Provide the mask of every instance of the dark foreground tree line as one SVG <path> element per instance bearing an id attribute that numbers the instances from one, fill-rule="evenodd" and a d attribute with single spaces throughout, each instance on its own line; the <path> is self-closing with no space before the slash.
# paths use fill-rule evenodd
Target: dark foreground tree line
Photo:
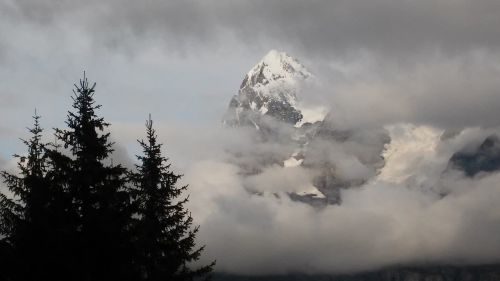
<path id="1" fill-rule="evenodd" d="M 178 185 L 179 176 L 171 171 L 167 160 L 163 155 L 150 117 L 146 124 L 146 139 L 139 141 L 142 151 L 134 171 L 130 171 L 119 164 L 114 164 L 111 158 L 113 144 L 106 129 L 109 125 L 96 112 L 100 107 L 94 100 L 95 84 L 90 84 L 85 76 L 74 89 L 72 109 L 68 112 L 65 129 L 55 129 L 55 142 L 43 143 L 40 117 L 35 113 L 34 125 L 30 130 L 31 138 L 23 141 L 27 147 L 27 155 L 17 156 L 19 173 L 1 172 L 8 189 L 0 193 L 0 280 L 79 280 L 83 281 L 106 280 L 195 280 L 208 278 L 214 264 L 195 267 L 192 263 L 198 260 L 203 249 L 194 243 L 198 227 L 193 225 L 191 216 L 184 206 L 188 199 L 181 194 L 187 187 Z"/>

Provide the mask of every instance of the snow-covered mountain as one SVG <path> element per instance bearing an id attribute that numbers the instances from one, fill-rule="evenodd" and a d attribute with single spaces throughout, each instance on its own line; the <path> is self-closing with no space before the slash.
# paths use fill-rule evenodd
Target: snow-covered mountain
<path id="1" fill-rule="evenodd" d="M 243 174 L 256 175 L 271 166 L 280 166 L 284 168 L 302 167 L 314 175 L 313 186 L 309 185 L 302 190 L 295 188 L 289 194 L 292 199 L 320 205 L 326 203 L 340 203 L 340 189 L 360 185 L 377 173 L 377 169 L 383 166 L 383 159 L 380 155 L 388 138 L 383 130 L 361 130 L 353 131 L 336 129 L 330 117 L 326 119 L 328 110 L 322 105 L 312 105 L 304 106 L 302 99 L 307 96 L 308 83 L 317 83 L 315 76 L 296 59 L 286 53 L 272 50 L 245 75 L 238 93 L 231 100 L 223 121 L 224 125 L 229 128 L 242 127 L 254 129 L 262 142 L 281 147 L 269 153 L 260 153 L 258 144 L 247 154 L 236 152 Z M 364 147 L 364 155 L 346 154 L 353 147 Z M 346 163 L 361 171 L 360 175 L 350 175 Z M 242 158 L 253 159 L 246 163 Z"/>
<path id="2" fill-rule="evenodd" d="M 288 54 L 272 50 L 245 75 L 237 94 L 232 97 L 223 121 L 229 131 L 243 137 L 240 145 L 231 145 L 226 149 L 225 160 L 236 167 L 241 180 L 241 185 L 248 193 L 260 199 L 276 201 L 279 206 L 303 208 L 309 210 L 310 206 L 326 212 L 317 212 L 323 215 L 330 211 L 374 211 L 375 217 L 388 215 L 391 219 L 405 226 L 413 215 L 400 217 L 387 211 L 385 205 L 396 204 L 395 210 L 405 210 L 403 203 L 412 202 L 407 210 L 416 211 L 419 220 L 432 212 L 427 212 L 430 201 L 446 198 L 456 200 L 453 195 L 464 191 L 472 183 L 500 170 L 500 129 L 486 130 L 482 128 L 450 129 L 446 130 L 427 124 L 391 123 L 368 127 L 362 124 L 346 125 L 341 123 L 342 116 L 335 112 L 316 111 L 313 119 L 301 102 L 314 88 L 307 87 L 309 83 L 319 83 L 307 68 Z M 423 267 L 385 269 L 364 275 L 350 275 L 347 279 L 340 275 L 339 280 L 499 280 L 499 266 L 487 267 Z M 433 206 L 446 206 L 450 201 Z M 238 279 L 231 275 L 227 280 Z M 356 196 L 364 197 L 358 202 Z M 296 279 L 305 280 L 302 275 Z M 301 202 L 309 205 L 295 204 Z"/>
<path id="3" fill-rule="evenodd" d="M 303 106 L 302 99 L 308 95 L 308 83 L 317 83 L 315 76 L 296 59 L 285 53 L 272 50 L 246 74 L 238 92 L 231 100 L 223 121 L 227 128 L 249 128 L 257 136 L 251 146 L 235 152 L 235 162 L 241 169 L 242 174 L 255 177 L 269 169 L 302 169 L 312 176 L 309 184 L 289 187 L 288 194 L 292 200 L 301 201 L 318 206 L 326 204 L 340 204 L 342 200 L 342 190 L 361 186 L 371 181 L 381 181 L 429 188 L 440 185 L 435 182 L 444 170 L 453 170 L 464 171 L 466 175 L 471 176 L 481 172 L 492 172 L 500 169 L 500 142 L 497 137 L 491 136 L 475 149 L 469 151 L 454 145 L 456 134 L 447 136 L 440 130 L 430 127 L 407 124 L 395 124 L 377 128 L 338 128 L 332 114 L 325 114 L 324 108 L 318 106 L 316 111 Z M 251 191 L 265 194 L 266 190 L 255 190 L 249 185 Z M 443 194 L 448 191 L 438 190 Z"/>
<path id="4" fill-rule="evenodd" d="M 250 125 L 260 129 L 263 118 L 270 117 L 279 121 L 298 126 L 302 125 L 303 123 L 321 121 L 324 116 L 323 112 L 312 113 L 306 114 L 301 105 L 299 94 L 304 84 L 314 81 L 314 76 L 296 59 L 284 52 L 279 52 L 275 50 L 271 50 L 268 54 L 249 71 L 244 78 L 237 95 L 231 99 L 228 110 L 225 115 L 223 121 L 225 125 L 230 127 Z"/>

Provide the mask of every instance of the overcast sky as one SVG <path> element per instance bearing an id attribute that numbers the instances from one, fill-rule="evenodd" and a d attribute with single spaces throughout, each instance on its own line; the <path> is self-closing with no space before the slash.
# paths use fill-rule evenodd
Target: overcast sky
<path id="1" fill-rule="evenodd" d="M 84 2 L 65 0 L 41 1 L 29 0 L 1 0 L 0 5 L 1 20 L 0 35 L 0 52 L 2 87 L 2 119 L 7 119 L 15 110 L 17 118 L 29 114 L 36 106 L 47 119 L 59 119 L 63 109 L 54 103 L 68 104 L 72 84 L 86 69 L 90 78 L 98 82 L 101 102 L 107 107 L 106 114 L 111 119 L 132 121 L 139 119 L 149 112 L 162 119 L 201 122 L 218 120 L 231 95 L 235 93 L 245 73 L 271 48 L 286 51 L 298 58 L 307 66 L 327 75 L 324 67 L 339 71 L 353 71 L 362 76 L 365 83 L 377 83 L 385 93 L 394 90 L 419 93 L 397 93 L 412 96 L 424 95 L 424 91 L 443 91 L 445 96 L 452 95 L 469 100 L 474 99 L 477 105 L 486 107 L 482 117 L 494 117 L 490 111 L 498 106 L 498 99 L 488 99 L 488 105 L 483 104 L 482 98 L 499 96 L 493 91 L 499 69 L 500 27 L 500 3 L 494 0 L 458 1 L 445 0 L 305 1 L 91 1 Z M 434 79 L 432 86 L 423 85 L 416 79 Z M 436 115 L 442 106 L 441 102 L 430 109 Z M 339 72 L 329 80 L 341 79 Z M 460 101 L 451 101 L 461 107 Z"/>
<path id="2" fill-rule="evenodd" d="M 244 139 L 220 131 L 220 121 L 231 98 L 236 93 L 245 73 L 271 49 L 285 51 L 297 58 L 321 80 L 321 86 L 301 98 L 330 105 L 335 122 L 348 127 L 371 127 L 397 123 L 411 123 L 436 130 L 475 128 L 476 132 L 498 127 L 500 122 L 500 0 L 262 0 L 250 1 L 220 0 L 179 1 L 133 0 L 84 1 L 62 0 L 0 0 L 0 165 L 6 164 L 14 153 L 23 153 L 18 137 L 25 136 L 35 108 L 42 117 L 42 125 L 50 132 L 51 128 L 64 126 L 65 115 L 71 104 L 72 88 L 85 71 L 90 80 L 97 82 L 96 100 L 104 106 L 100 113 L 112 124 L 113 137 L 121 148 L 120 155 L 134 154 L 136 148 L 134 140 L 142 137 L 144 120 L 150 112 L 176 166 L 184 173 L 192 172 L 193 188 L 221 184 L 220 191 L 228 192 L 244 211 L 266 206 L 249 220 L 250 225 L 241 225 L 242 232 L 254 222 L 259 230 L 265 217 L 271 215 L 278 225 L 267 237 L 257 237 L 275 247 L 276 256 L 268 255 L 260 266 L 266 269 L 278 255 L 296 254 L 306 248 L 294 248 L 300 235 L 312 237 L 303 243 L 309 248 L 307 258 L 317 258 L 311 250 L 319 247 L 312 239 L 322 240 L 333 232 L 346 239 L 332 242 L 326 249 L 338 252 L 348 240 L 341 231 L 324 224 L 334 218 L 344 222 L 348 217 L 361 224 L 369 222 L 373 216 L 364 216 L 367 210 L 375 212 L 383 223 L 394 223 L 394 218 L 386 220 L 387 214 L 404 209 L 404 203 L 382 210 L 370 205 L 365 209 L 355 209 L 372 193 L 362 194 L 341 210 L 329 210 L 320 216 L 310 215 L 312 211 L 288 202 L 277 212 L 277 206 L 266 201 L 245 202 L 243 193 L 226 188 L 244 185 L 230 164 L 223 162 L 210 150 L 221 152 L 224 145 L 231 145 Z M 476 204 L 456 198 L 434 207 L 435 213 L 422 208 L 430 198 L 421 194 L 385 192 L 391 188 L 384 184 L 375 195 L 388 200 L 398 197 L 405 203 L 416 201 L 413 214 L 395 220 L 418 221 L 429 213 L 437 219 L 423 225 L 423 231 L 431 230 L 440 219 L 447 219 L 456 207 L 466 205 L 477 211 Z M 438 254 L 424 236 L 422 244 L 430 248 L 415 252 L 416 245 L 396 244 L 417 229 L 413 226 L 384 234 L 393 235 L 396 239 L 376 240 L 383 246 L 401 245 L 402 255 L 384 256 L 379 263 L 426 257 L 442 260 L 448 256 Z M 353 265 L 371 245 L 360 244 L 360 253 L 349 256 L 332 256 L 321 252 L 317 267 L 323 270 L 336 262 L 349 269 L 374 267 L 375 252 L 362 261 L 363 267 Z M 225 201 L 218 205 L 224 215 L 205 218 L 215 224 L 206 227 L 204 242 L 214 244 L 212 252 L 223 253 L 213 231 L 224 228 L 218 222 L 244 219 L 245 215 L 229 217 L 222 211 L 238 209 Z M 468 243 L 482 235 L 467 232 L 441 248 L 460 255 L 490 261 L 500 257 L 490 254 L 480 255 L 481 247 L 470 253 L 452 243 Z M 470 185 L 487 186 L 482 192 L 471 197 L 473 202 L 488 202 L 500 194 L 491 184 L 493 180 L 487 179 Z M 255 270 L 259 266 L 243 268 L 245 260 L 221 262 L 222 269 L 247 272 Z M 310 224 L 300 230 L 285 223 L 294 216 L 309 219 Z M 465 221 L 458 220 L 455 226 L 479 223 L 476 217 L 490 210 L 480 209 Z M 278 268 L 284 270 L 304 265 L 299 258 Z M 299 233 L 285 241 L 276 239 L 283 231 Z M 207 177 L 214 167 L 220 167 L 220 174 L 213 178 Z M 306 228 L 319 227 L 323 230 L 313 235 Z M 222 136 L 228 138 L 215 144 L 214 139 Z M 353 217 L 342 216 L 352 208 Z M 444 240 L 452 235 L 448 233 L 438 237 Z M 429 163 L 440 163 L 433 155 Z M 362 235 L 352 239 L 361 241 L 367 237 Z M 212 201 L 213 194 L 203 198 Z M 247 241 L 257 238 L 249 234 Z M 457 185 L 464 186 L 467 182 L 460 181 Z M 243 249 L 235 247 L 234 253 Z"/>
<path id="3" fill-rule="evenodd" d="M 235 94 L 245 73 L 270 49 L 286 50 L 332 84 L 320 97 L 339 107 L 355 106 L 364 119 L 389 120 L 397 118 L 450 126 L 498 124 L 500 97 L 498 90 L 500 66 L 499 54 L 500 42 L 500 2 L 494 0 L 458 1 L 447 0 L 301 1 L 117 1 L 25 0 L 0 0 L 0 39 L 1 116 L 2 155 L 10 154 L 11 137 L 27 124 L 34 107 L 38 109 L 48 127 L 59 125 L 69 104 L 72 85 L 86 70 L 90 79 L 98 82 L 98 100 L 104 105 L 106 117 L 115 122 L 140 122 L 150 112 L 156 119 L 177 123 L 213 123 L 219 120 L 231 96 Z M 380 112 L 376 117 L 364 116 L 367 106 Z"/>

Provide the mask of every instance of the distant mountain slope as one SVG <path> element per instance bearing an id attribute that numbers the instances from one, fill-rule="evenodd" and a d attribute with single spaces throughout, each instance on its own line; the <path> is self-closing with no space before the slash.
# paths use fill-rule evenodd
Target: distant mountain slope
<path id="1" fill-rule="evenodd" d="M 268 276 L 247 276 L 215 273 L 212 281 L 496 281 L 500 280 L 500 265 L 488 265 L 486 266 L 439 266 L 404 268 L 399 268 L 387 269 L 365 273 L 340 275 L 312 274 L 313 275 L 303 274 L 272 275 Z"/>
<path id="2" fill-rule="evenodd" d="M 500 140 L 498 136 L 494 135 L 489 135 L 478 147 L 471 151 L 460 151 L 451 156 L 450 163 L 451 168 L 457 169 L 463 171 L 467 176 L 471 177 L 481 172 L 491 172 L 500 170 Z"/>

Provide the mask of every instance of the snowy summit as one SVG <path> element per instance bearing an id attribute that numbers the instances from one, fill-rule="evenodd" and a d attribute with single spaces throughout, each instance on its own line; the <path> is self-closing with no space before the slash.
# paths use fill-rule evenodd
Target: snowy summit
<path id="1" fill-rule="evenodd" d="M 303 121 L 303 112 L 301 112 L 297 95 L 300 91 L 303 83 L 310 80 L 313 76 L 298 60 L 283 52 L 271 50 L 247 73 L 240 87 L 238 94 L 233 97 L 231 101 L 227 112 L 224 119 L 224 124 L 229 127 L 252 125 L 259 129 L 261 116 L 267 116 L 272 117 L 280 121 L 295 125 Z"/>

